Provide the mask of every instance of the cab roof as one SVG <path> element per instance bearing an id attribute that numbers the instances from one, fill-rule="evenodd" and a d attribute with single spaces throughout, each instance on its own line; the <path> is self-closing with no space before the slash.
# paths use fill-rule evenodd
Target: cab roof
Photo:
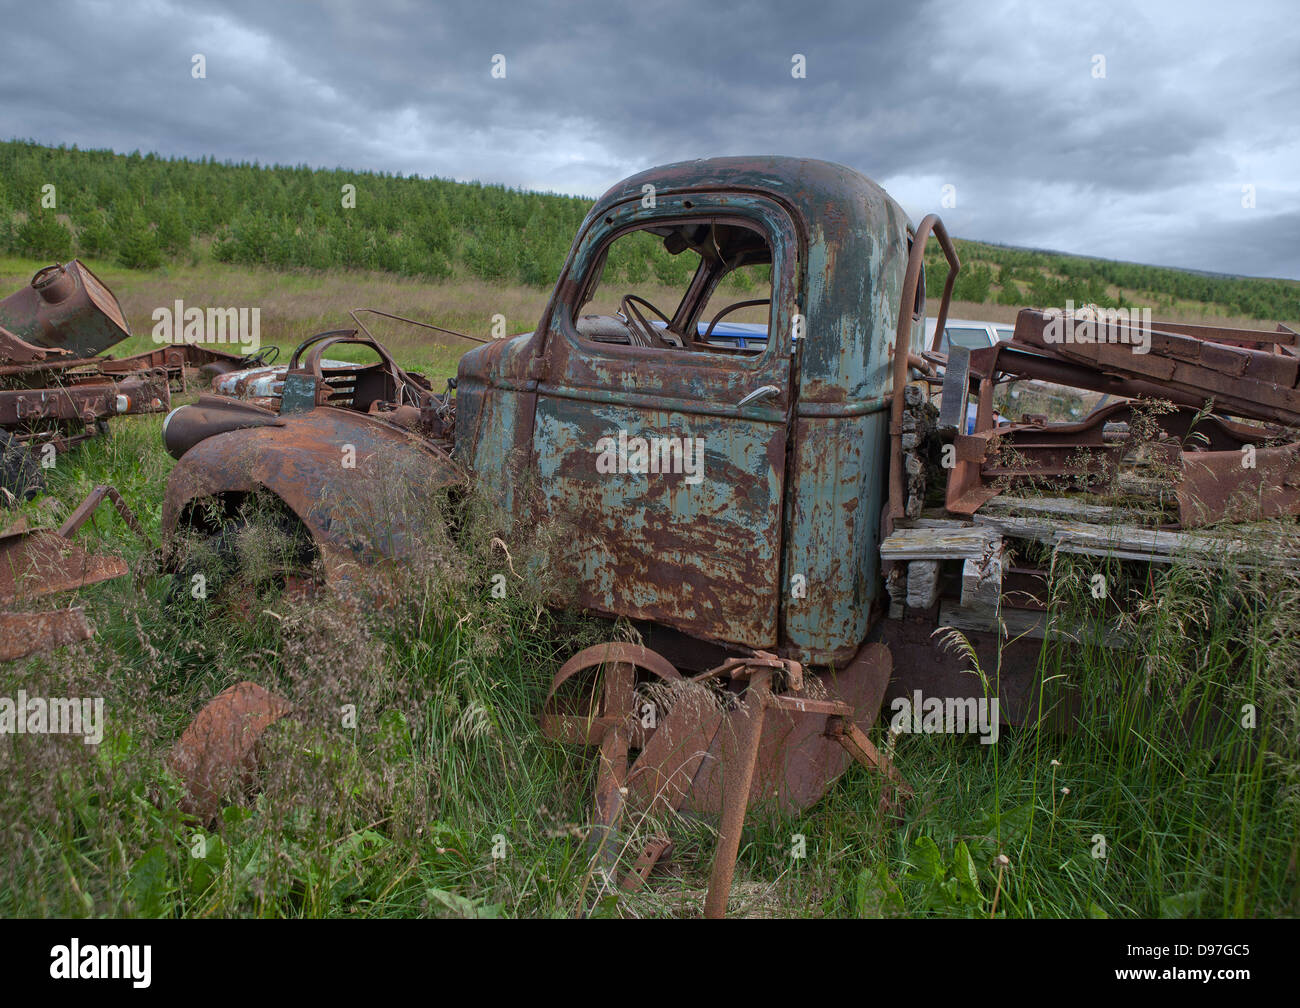
<path id="1" fill-rule="evenodd" d="M 801 398 L 812 401 L 877 400 L 892 390 L 891 352 L 912 226 L 903 210 L 882 187 L 854 169 L 828 161 L 773 155 L 710 158 L 679 162 L 639 172 L 615 184 L 595 203 L 590 220 L 625 200 L 642 199 L 647 183 L 663 194 L 697 191 L 746 192 L 776 200 L 788 210 L 800 235 L 803 276 L 801 285 L 807 338 L 802 357 Z M 923 341 L 923 323 L 916 343 Z"/>

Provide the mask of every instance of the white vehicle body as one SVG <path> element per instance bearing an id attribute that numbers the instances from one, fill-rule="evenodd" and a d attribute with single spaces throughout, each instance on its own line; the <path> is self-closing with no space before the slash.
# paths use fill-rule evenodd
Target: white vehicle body
<path id="1" fill-rule="evenodd" d="M 938 352 L 947 353 L 951 344 L 977 349 L 994 345 L 998 341 L 1010 341 L 1014 330 L 1014 324 L 967 320 L 950 318 L 946 320 L 944 335 L 937 349 Z M 928 318 L 926 322 L 926 349 L 931 346 L 937 322 L 936 318 Z"/>

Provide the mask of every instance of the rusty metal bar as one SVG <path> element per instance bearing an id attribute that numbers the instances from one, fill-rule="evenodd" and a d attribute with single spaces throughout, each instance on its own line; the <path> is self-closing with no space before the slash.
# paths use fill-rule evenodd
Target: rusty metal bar
<path id="1" fill-rule="evenodd" d="M 917 228 L 907 266 L 900 301 L 894 350 L 893 385 L 890 431 L 891 446 L 889 480 L 889 499 L 883 535 L 891 534 L 895 522 L 905 514 L 901 437 L 905 389 L 911 349 L 910 334 L 916 302 L 917 287 L 923 271 L 925 246 L 931 233 L 938 239 L 949 265 L 937 323 L 935 341 L 936 346 L 945 326 L 952 291 L 961 261 L 938 215 L 926 215 Z"/>
<path id="2" fill-rule="evenodd" d="M 913 794 L 911 787 L 889 760 L 874 745 L 862 730 L 849 717 L 833 717 L 828 720 L 827 734 L 836 739 L 852 758 L 864 766 L 879 772 L 898 789 L 899 794 L 904 798 L 910 798 Z"/>
<path id="3" fill-rule="evenodd" d="M 628 721 L 634 712 L 635 667 L 631 663 L 619 661 L 605 667 L 604 713 L 610 722 L 599 745 L 599 764 L 594 803 L 594 825 L 588 844 L 597 860 L 612 870 L 616 865 L 620 851 L 614 837 L 624 806 L 630 739 Z"/>
<path id="4" fill-rule="evenodd" d="M 126 377 L 118 382 L 98 376 L 83 378 L 76 375 L 69 376 L 69 384 L 53 384 L 30 388 L 13 388 L 0 390 L 0 426 L 6 427 L 43 420 L 91 422 L 120 415 L 163 412 L 169 408 L 170 396 L 165 374 L 150 372 Z"/>
<path id="5" fill-rule="evenodd" d="M 444 328 L 425 322 L 371 308 L 358 308 L 349 312 L 350 316 L 360 329 L 364 332 L 374 341 L 375 337 L 358 317 L 358 313 L 369 313 L 385 318 L 433 330 L 445 334 L 462 338 L 482 344 L 490 343 L 491 340 Z"/>
<path id="6" fill-rule="evenodd" d="M 73 536 L 107 497 L 112 503 L 127 526 L 147 545 L 152 547 L 152 542 L 118 491 L 112 485 L 100 485 L 95 487 L 69 516 L 57 531 L 58 535 L 66 539 Z"/>
<path id="7" fill-rule="evenodd" d="M 750 710 L 749 723 L 739 749 L 737 765 L 732 768 L 724 789 L 722 821 L 704 909 L 705 918 L 718 919 L 725 915 L 733 878 L 745 816 L 747 811 L 770 693 L 769 688 L 773 674 L 771 668 L 758 668 L 753 673 L 747 693 L 747 705 Z"/>

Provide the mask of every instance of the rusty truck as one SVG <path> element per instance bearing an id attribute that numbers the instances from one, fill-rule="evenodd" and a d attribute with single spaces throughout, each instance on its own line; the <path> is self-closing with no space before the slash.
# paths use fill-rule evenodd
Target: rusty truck
<path id="1" fill-rule="evenodd" d="M 942 333 L 960 257 L 937 216 L 914 224 L 884 189 L 852 169 L 820 160 L 728 157 L 671 164 L 629 177 L 601 196 L 585 219 L 536 327 L 468 350 L 445 391 L 403 369 L 363 325 L 307 338 L 255 401 L 210 394 L 169 414 L 163 439 L 177 462 L 166 487 L 164 534 L 197 530 L 220 538 L 249 498 L 270 499 L 295 522 L 329 583 L 347 583 L 355 571 L 401 559 L 411 532 L 376 505 L 374 468 L 339 465 L 342 445 L 362 459 L 402 459 L 434 488 L 475 480 L 523 522 L 558 521 L 571 526 L 553 602 L 631 622 L 641 639 L 587 647 L 561 666 L 539 717 L 548 736 L 599 751 L 593 835 L 607 841 L 626 805 L 721 817 L 706 914 L 724 912 L 743 821 L 752 803 L 797 810 L 814 803 L 855 759 L 883 775 L 886 799 L 905 799 L 908 785 L 867 735 L 891 693 L 968 697 L 980 691 L 966 652 L 945 647 L 935 628 L 958 627 L 998 678 L 990 687 L 1007 722 L 1038 715 L 1037 664 L 1049 619 L 1030 586 L 1044 571 L 1014 557 L 1013 542 L 1156 563 L 1222 542 L 1195 530 L 1220 518 L 1294 515 L 1299 504 L 1297 333 L 1171 325 L 1148 332 L 1149 353 L 1134 354 L 1132 341 L 1054 341 L 1052 326 L 1085 322 L 1085 312 L 1021 311 L 1012 339 L 983 348 L 926 346 L 926 244 L 936 239 L 944 277 L 935 333 Z M 1082 421 L 1063 423 L 1030 414 L 1011 422 L 994 407 L 995 392 L 1017 381 L 1055 384 L 1107 398 Z M 612 265 L 644 242 L 656 242 L 681 266 L 672 302 L 657 305 Z M 1123 474 L 1136 494 L 1151 450 L 1176 474 L 1143 497 L 1157 521 L 1140 523 L 1087 495 Z M 1141 451 L 1129 436 L 1144 396 L 1169 403 Z M 651 728 L 637 712 L 648 683 L 670 698 Z M 668 846 L 663 839 L 638 852 L 630 884 L 638 884 Z M 340 366 L 325 354 L 339 345 L 361 346 L 375 362 Z M 1256 468 L 1233 467 L 1244 445 L 1259 446 Z M 1046 478 L 1058 488 L 1050 498 L 1016 490 Z M 731 323 L 746 325 L 743 338 L 717 338 Z M 231 701 L 247 714 L 248 691 Z"/>

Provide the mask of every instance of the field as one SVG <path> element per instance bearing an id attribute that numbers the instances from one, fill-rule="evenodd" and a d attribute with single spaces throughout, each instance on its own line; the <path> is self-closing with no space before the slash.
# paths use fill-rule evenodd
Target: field
<path id="1" fill-rule="evenodd" d="M 548 555 L 562 528 L 518 529 L 487 500 L 475 501 L 456 536 L 446 533 L 444 500 L 429 497 L 426 554 L 382 607 L 366 612 L 334 599 L 257 598 L 238 620 L 176 600 L 171 578 L 158 572 L 151 551 L 105 509 L 79 540 L 129 557 L 134 575 L 80 592 L 98 636 L 87 644 L 0 667 L 0 696 L 101 696 L 107 712 L 104 742 L 93 748 L 70 736 L 0 736 L 0 916 L 698 916 L 715 836 L 709 822 L 623 823 L 632 840 L 664 827 L 677 843 L 673 860 L 647 891 L 623 894 L 591 870 L 586 848 L 594 759 L 544 739 L 535 718 L 558 663 L 612 629 L 579 613 L 542 608 Z M 901 821 L 878 817 L 879 780 L 855 766 L 817 806 L 794 818 L 758 811 L 744 835 L 731 912 L 753 916 L 1274 917 L 1300 914 L 1300 633 L 1300 572 L 1259 565 L 1213 574 L 1177 564 L 1134 589 L 1121 606 L 1130 650 L 1043 648 L 1043 667 L 1056 687 L 1069 683 L 1082 697 L 1081 728 L 1067 735 L 1037 724 L 1006 730 L 993 746 L 954 735 L 887 735 L 887 716 L 874 732 L 917 792 Z M 125 266 L 119 249 L 85 259 L 121 299 L 136 335 L 115 353 L 149 349 L 152 309 L 172 303 L 261 306 L 262 341 L 288 349 L 313 331 L 350 325 L 347 310 L 368 305 L 486 337 L 493 313 L 505 314 L 509 332 L 532 329 L 547 296 L 545 284 L 486 274 L 472 233 L 452 231 L 442 275 L 246 261 L 228 251 L 238 225 L 216 223 L 149 265 Z M 249 678 L 290 698 L 297 713 L 269 733 L 259 789 L 210 827 L 178 812 L 179 785 L 165 763 L 170 747 L 201 704 L 225 686 Z M 157 416 L 114 421 L 111 433 L 58 460 L 45 494 L 20 509 L 35 524 L 55 524 L 98 482 L 117 485 L 156 542 L 168 469 Z M 1133 287 L 1109 283 L 1081 295 L 1163 306 L 1157 317 L 1258 322 L 1251 294 L 1267 300 L 1271 321 L 1300 322 L 1292 281 L 1157 280 L 1133 269 Z M 403 365 L 445 378 L 467 345 L 384 324 L 375 328 Z M 1085 587 L 1095 568 L 1060 564 L 1049 592 L 1053 609 L 1083 622 L 1098 618 Z M 489 592 L 500 537 L 526 576 L 501 600 Z M 0 292 L 22 285 L 44 259 L 12 251 L 0 264 Z M 1011 320 L 1015 310 L 992 297 L 955 304 L 954 316 Z M 987 246 L 989 274 L 1032 288 L 1011 252 Z M 1039 259 L 1039 288 L 1069 279 L 1060 262 Z M 101 192 L 86 213 L 116 205 Z"/>
<path id="2" fill-rule="evenodd" d="M 328 916 L 691 916 L 699 913 L 713 842 L 709 823 L 666 823 L 678 846 L 672 863 L 645 893 L 619 894 L 589 870 L 585 854 L 594 760 L 542 738 L 535 720 L 550 676 L 563 658 L 610 628 L 537 604 L 545 572 L 494 601 L 488 574 L 500 566 L 489 540 L 505 534 L 519 566 L 547 537 L 520 534 L 485 506 L 459 542 L 440 541 L 402 587 L 400 600 L 377 612 L 271 598 L 246 621 L 169 604 L 170 580 L 153 573 L 147 550 L 109 513 L 80 538 L 129 556 L 136 575 L 80 593 L 99 635 L 88 644 L 0 668 L 0 696 L 103 696 L 108 729 L 97 749 L 71 737 L 7 736 L 0 740 L 0 913 L 4 915 Z M 757 814 L 745 834 L 732 912 L 758 916 L 1294 916 L 1300 909 L 1297 845 L 1296 573 L 1236 572 L 1211 581 L 1194 569 L 1177 568 L 1125 606 L 1140 651 L 1044 652 L 1045 668 L 1082 689 L 1086 719 L 1072 736 L 1033 726 L 1006 730 L 994 746 L 961 736 L 903 735 L 893 743 L 895 761 L 918 792 L 902 822 L 878 818 L 879 781 L 861 768 L 850 769 L 821 803 L 797 818 Z M 223 687 L 249 678 L 290 697 L 299 713 L 270 733 L 260 792 L 223 812 L 220 828 L 207 828 L 177 812 L 178 784 L 166 767 L 167 750 L 200 705 Z M 154 536 L 169 459 L 160 450 L 157 417 L 116 423 L 111 437 L 85 445 L 54 472 L 49 494 L 26 506 L 30 517 L 54 522 L 97 481 L 116 483 Z M 1060 570 L 1053 597 L 1064 611 L 1079 606 L 1090 571 Z M 1184 722 L 1203 703 L 1231 712 L 1228 719 Z M 1259 712 L 1250 730 L 1237 722 L 1246 702 Z M 654 824 L 628 823 L 635 838 Z M 352 705 L 355 728 L 341 716 Z"/>

